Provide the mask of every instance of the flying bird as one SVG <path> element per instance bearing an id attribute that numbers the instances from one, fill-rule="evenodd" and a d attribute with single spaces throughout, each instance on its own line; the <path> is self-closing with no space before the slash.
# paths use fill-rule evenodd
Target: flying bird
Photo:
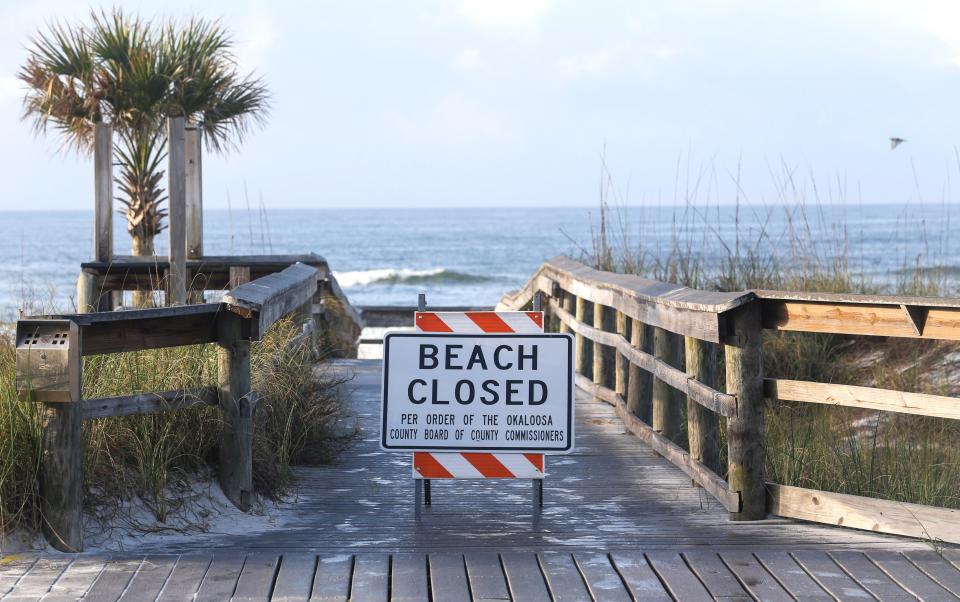
<path id="1" fill-rule="evenodd" d="M 907 140 L 897 137 L 891 137 L 890 140 L 890 146 L 891 150 L 895 149 L 901 144 Z"/>

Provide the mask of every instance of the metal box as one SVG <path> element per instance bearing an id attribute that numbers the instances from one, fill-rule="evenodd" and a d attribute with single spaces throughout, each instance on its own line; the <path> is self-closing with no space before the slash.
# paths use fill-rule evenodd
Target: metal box
<path id="1" fill-rule="evenodd" d="M 69 320 L 45 319 L 31 319 L 17 321 L 16 340 L 16 385 L 20 400 L 48 402 L 75 402 L 80 400 L 81 385 L 80 336 L 78 325 Z"/>

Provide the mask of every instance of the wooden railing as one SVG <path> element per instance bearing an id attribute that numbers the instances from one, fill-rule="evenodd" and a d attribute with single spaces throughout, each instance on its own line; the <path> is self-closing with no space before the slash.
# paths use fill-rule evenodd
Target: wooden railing
<path id="1" fill-rule="evenodd" d="M 547 297 L 548 323 L 557 330 L 576 334 L 578 386 L 615 407 L 625 426 L 717 499 L 728 510 L 731 520 L 760 520 L 769 514 L 875 531 L 960 543 L 960 511 L 789 486 L 765 481 L 764 403 L 785 400 L 960 419 L 960 398 L 852 386 L 764 377 L 762 335 L 763 329 L 960 341 L 960 299 L 815 294 L 756 291 L 733 293 L 707 292 L 626 275 L 598 271 L 561 256 L 544 264 L 522 289 L 504 296 L 498 308 L 516 310 L 527 306 L 538 292 Z M 679 445 L 681 430 L 681 395 L 686 397 L 688 451 Z M 727 467 L 720 467 L 720 417 L 726 420 Z M 717 368 L 722 351 L 726 375 L 726 391 L 718 390 Z"/>
<path id="2" fill-rule="evenodd" d="M 44 404 L 43 464 L 41 468 L 41 492 L 44 535 L 55 548 L 68 551 L 82 551 L 83 539 L 81 530 L 83 453 L 81 429 L 82 420 L 187 409 L 196 405 L 217 405 L 222 413 L 222 436 L 220 444 L 219 481 L 225 495 L 238 507 L 246 511 L 250 507 L 252 492 L 252 420 L 258 398 L 251 388 L 250 343 L 259 339 L 270 325 L 285 316 L 299 312 L 311 326 L 318 286 L 323 287 L 323 273 L 313 266 L 297 263 L 239 286 L 225 294 L 222 302 L 149 309 L 75 314 L 22 319 L 17 324 L 17 382 L 22 398 Z M 218 344 L 219 383 L 207 387 L 95 399 L 82 398 L 82 357 L 205 343 Z"/>

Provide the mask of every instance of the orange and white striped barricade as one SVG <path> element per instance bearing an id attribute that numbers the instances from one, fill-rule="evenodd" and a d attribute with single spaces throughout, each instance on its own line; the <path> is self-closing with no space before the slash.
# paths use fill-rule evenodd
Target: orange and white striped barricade
<path id="1" fill-rule="evenodd" d="M 534 479 L 535 507 L 542 507 L 543 493 L 543 479 L 545 475 L 545 458 L 543 454 L 488 453 L 476 452 L 423 452 L 413 453 L 413 479 L 422 480 L 424 487 L 424 503 L 429 505 L 431 501 L 430 479 L 495 478 L 511 478 Z M 490 311 L 438 312 L 418 311 L 415 315 L 415 331 L 420 332 L 478 334 L 512 333 L 527 334 L 543 333 L 543 311 L 494 312 Z"/>
<path id="2" fill-rule="evenodd" d="M 415 315 L 415 333 L 390 333 L 385 341 L 381 446 L 385 449 L 413 451 L 413 471 L 418 509 L 422 489 L 425 503 L 430 505 L 430 479 L 532 478 L 536 510 L 542 505 L 542 485 L 545 474 L 545 453 L 567 453 L 573 448 L 573 347 L 570 335 L 543 333 L 543 312 L 498 312 L 482 311 L 438 312 L 418 311 Z"/>

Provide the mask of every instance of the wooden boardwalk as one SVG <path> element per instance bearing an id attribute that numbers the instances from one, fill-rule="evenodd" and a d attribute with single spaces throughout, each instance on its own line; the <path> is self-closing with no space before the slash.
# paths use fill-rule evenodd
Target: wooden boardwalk
<path id="1" fill-rule="evenodd" d="M 379 362 L 344 359 L 333 369 L 355 373 L 349 401 L 362 429 L 360 440 L 332 467 L 299 469 L 300 489 L 291 513 L 269 529 L 241 534 L 212 533 L 129 549 L 122 553 L 9 557 L 0 564 L 0 593 L 4 600 L 211 600 L 390 600 L 441 602 L 463 600 L 777 600 L 804 599 L 957 600 L 960 589 L 960 550 L 954 548 L 938 553 L 921 541 L 779 519 L 740 523 L 728 522 L 726 511 L 671 464 L 656 456 L 623 428 L 609 405 L 579 396 L 576 451 L 569 456 L 548 458 L 544 508 L 538 517 L 532 510 L 531 483 L 507 481 L 434 483 L 433 505 L 415 515 L 409 454 L 388 454 L 378 448 Z"/>

